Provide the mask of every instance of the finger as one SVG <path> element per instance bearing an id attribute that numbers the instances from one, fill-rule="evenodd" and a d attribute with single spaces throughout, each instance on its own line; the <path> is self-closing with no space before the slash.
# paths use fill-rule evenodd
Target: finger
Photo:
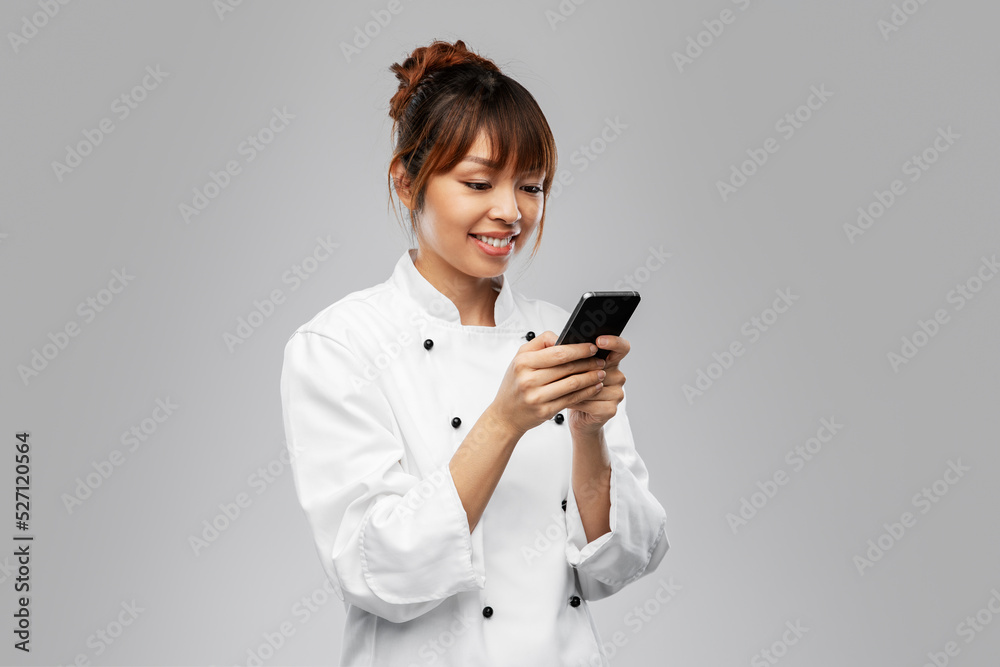
<path id="1" fill-rule="evenodd" d="M 621 401 L 623 396 L 623 391 L 620 385 L 610 384 L 607 377 L 601 382 L 602 387 L 598 393 L 592 396 L 587 397 L 587 402 L 609 402 L 616 403 Z"/>
<path id="2" fill-rule="evenodd" d="M 526 362 L 533 368 L 539 369 L 555 367 L 570 362 L 592 356 L 596 353 L 598 348 L 590 343 L 575 343 L 577 344 L 547 345 L 544 349 L 531 351 L 526 356 Z"/>
<path id="3" fill-rule="evenodd" d="M 612 367 L 609 369 L 606 368 L 606 378 L 603 380 L 605 387 L 620 387 L 624 385 L 627 379 L 623 371 L 622 371 L 617 367 Z"/>
<path id="4" fill-rule="evenodd" d="M 616 365 L 627 355 L 630 350 L 630 344 L 628 340 L 620 336 L 610 335 L 601 335 L 596 340 L 597 346 L 602 349 L 610 350 L 606 359 L 609 365 Z"/>
<path id="5" fill-rule="evenodd" d="M 530 352 L 544 349 L 554 344 L 555 340 L 558 338 L 554 332 L 548 330 L 536 336 L 529 341 L 521 345 L 518 352 Z"/>
<path id="6" fill-rule="evenodd" d="M 603 391 L 603 385 L 589 385 L 568 394 L 554 403 L 559 406 L 557 411 L 561 411 L 567 408 L 576 406 L 587 401 L 587 400 Z"/>
<path id="7" fill-rule="evenodd" d="M 612 414 L 614 410 L 611 405 L 614 401 L 588 400 L 586 398 L 573 404 L 566 406 L 567 408 L 580 411 L 599 421 L 605 422 L 615 415 Z"/>
<path id="8" fill-rule="evenodd" d="M 558 339 L 558 335 L 554 331 L 550 330 L 545 330 L 541 335 L 536 336 L 535 340 L 539 340 L 544 344 L 543 347 L 549 347 L 554 345 Z"/>
<path id="9" fill-rule="evenodd" d="M 548 403 L 558 401 L 577 392 L 583 390 L 584 394 L 590 393 L 590 395 L 596 394 L 598 390 L 593 387 L 602 381 L 598 377 L 599 369 L 585 373 L 574 374 L 537 388 L 539 402 Z"/>
<path id="10" fill-rule="evenodd" d="M 606 403 L 619 403 L 622 399 L 623 395 L 623 391 L 619 385 L 609 384 L 606 379 L 602 384 L 601 390 L 596 394 L 577 404 L 571 407 L 578 408 L 585 403 L 589 404 Z"/>
<path id="11" fill-rule="evenodd" d="M 604 370 L 607 365 L 606 361 L 595 356 L 588 356 L 548 368 L 536 370 L 533 375 L 533 381 L 539 386 L 545 385 L 556 381 L 568 376 L 595 370 Z"/>

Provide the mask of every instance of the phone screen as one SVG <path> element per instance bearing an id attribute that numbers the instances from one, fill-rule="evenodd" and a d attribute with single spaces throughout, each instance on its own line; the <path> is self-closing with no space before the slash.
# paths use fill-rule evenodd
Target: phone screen
<path id="1" fill-rule="evenodd" d="M 635 291 L 605 291 L 601 292 L 588 292 L 583 294 L 555 344 L 573 344 L 587 342 L 595 343 L 598 336 L 605 335 L 620 336 L 640 300 L 640 294 Z M 611 350 L 599 348 L 595 356 L 606 359 Z"/>

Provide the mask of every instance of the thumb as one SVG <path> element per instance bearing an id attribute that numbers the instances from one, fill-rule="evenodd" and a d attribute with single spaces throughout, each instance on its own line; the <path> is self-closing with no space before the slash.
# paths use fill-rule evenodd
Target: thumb
<path id="1" fill-rule="evenodd" d="M 555 345 L 558 339 L 558 335 L 554 332 L 550 330 L 546 330 L 541 335 L 537 336 L 535 340 L 541 340 L 541 349 L 547 348 Z"/>
<path id="2" fill-rule="evenodd" d="M 559 336 L 550 330 L 546 330 L 529 341 L 522 346 L 522 350 L 531 351 L 541 350 L 554 345 Z"/>

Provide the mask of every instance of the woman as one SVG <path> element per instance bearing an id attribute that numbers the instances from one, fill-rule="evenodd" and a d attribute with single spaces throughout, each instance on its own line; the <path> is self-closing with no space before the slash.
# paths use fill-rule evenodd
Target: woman
<path id="1" fill-rule="evenodd" d="M 285 429 L 297 493 L 309 520 L 323 566 L 348 613 L 341 658 L 342 665 L 413 665 L 510 666 L 607 665 L 587 602 L 608 596 L 657 567 L 668 547 L 664 510 L 648 490 L 647 470 L 636 452 L 625 408 L 624 375 L 618 365 L 631 349 L 626 339 L 611 335 L 597 344 L 611 351 L 606 361 L 593 356 L 598 349 L 589 343 L 555 346 L 556 334 L 570 317 L 566 309 L 516 293 L 503 273 L 534 232 L 537 249 L 556 163 L 555 144 L 545 118 L 530 93 L 460 41 L 435 42 L 390 68 L 401 82 L 390 107 L 396 146 L 390 166 L 391 186 L 407 209 L 419 246 L 403 253 L 386 282 L 344 296 L 297 329 L 286 343 L 281 385 Z"/>

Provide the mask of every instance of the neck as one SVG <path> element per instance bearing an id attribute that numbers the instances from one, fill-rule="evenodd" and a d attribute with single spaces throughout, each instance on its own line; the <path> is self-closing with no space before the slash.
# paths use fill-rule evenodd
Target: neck
<path id="1" fill-rule="evenodd" d="M 496 326 L 495 317 L 495 304 L 502 279 L 500 276 L 481 278 L 462 273 L 439 258 L 422 252 L 418 249 L 414 258 L 414 266 L 425 279 L 454 304 L 459 313 L 461 324 L 468 326 Z"/>

